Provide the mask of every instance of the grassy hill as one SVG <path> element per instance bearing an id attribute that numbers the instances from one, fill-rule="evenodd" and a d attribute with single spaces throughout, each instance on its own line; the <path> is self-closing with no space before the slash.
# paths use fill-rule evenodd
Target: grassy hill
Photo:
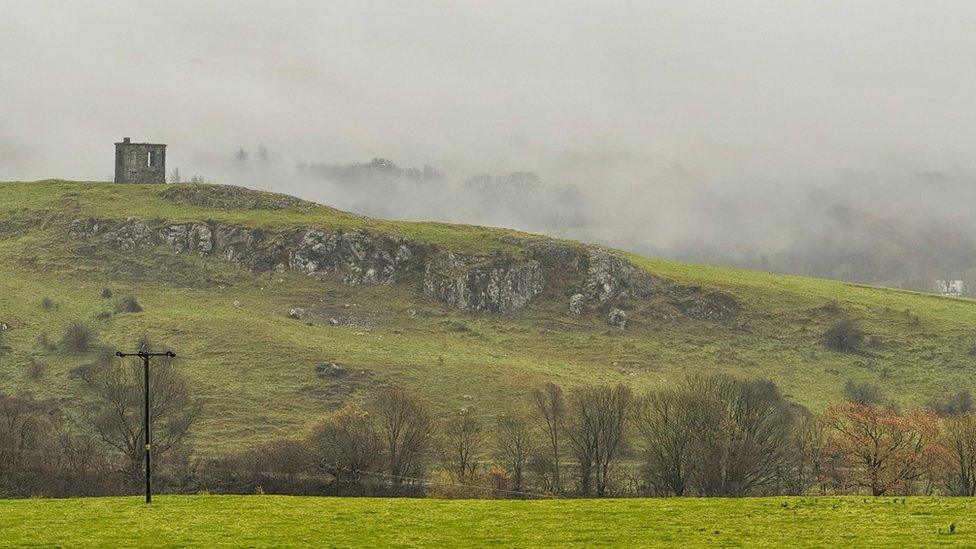
<path id="1" fill-rule="evenodd" d="M 161 496 L 149 507 L 135 498 L 109 498 L 0 501 L 0 546 L 124 547 L 133 546 L 183 547 L 187 546 L 282 547 L 286 546 L 365 547 L 387 546 L 480 547 L 489 545 L 546 547 L 639 546 L 725 546 L 782 547 L 786 538 L 791 546 L 816 547 L 864 546 L 883 547 L 952 545 L 971 546 L 976 542 L 976 531 L 972 518 L 976 506 L 970 498 L 878 498 L 842 497 L 808 498 L 561 500 L 534 501 L 337 498 L 270 496 Z"/>
<path id="2" fill-rule="evenodd" d="M 277 195 L 241 191 L 215 192 L 212 187 L 43 181 L 0 183 L 0 322 L 8 325 L 0 357 L 0 391 L 63 399 L 67 407 L 76 404 L 83 390 L 71 370 L 94 361 L 98 354 L 67 355 L 38 343 L 43 337 L 56 342 L 70 322 L 81 320 L 96 328 L 103 349 L 131 348 L 142 335 L 175 350 L 205 407 L 205 418 L 194 440 L 202 450 L 221 451 L 299 431 L 349 400 L 360 399 L 379 386 L 396 384 L 424 396 L 442 412 L 469 404 L 487 416 L 525 406 L 528 390 L 548 379 L 568 386 L 590 382 L 626 382 L 640 390 L 704 370 L 773 378 L 793 400 L 816 409 L 838 399 L 848 379 L 874 381 L 899 403 L 912 406 L 959 388 L 976 389 L 976 302 L 827 281 L 692 265 L 627 255 L 632 263 L 661 279 L 730 296 L 740 305 L 735 317 L 720 321 L 661 314 L 641 304 L 632 304 L 626 330 L 610 328 L 601 312 L 568 316 L 564 300 L 540 298 L 518 311 L 501 314 L 471 314 L 451 308 L 407 284 L 346 285 L 339 276 L 310 277 L 294 270 L 253 271 L 231 263 L 161 247 L 128 250 L 68 236 L 75 219 L 122 220 L 133 218 L 160 223 L 213 222 L 275 231 L 298 227 L 368 231 L 458 253 L 523 255 L 524 242 L 539 238 L 506 230 L 456 225 L 375 220 Z M 857 353 L 828 350 L 821 336 L 839 318 L 851 318 L 869 335 Z M 144 310 L 138 313 L 116 313 L 113 302 L 124 295 L 135 295 Z M 345 367 L 342 377 L 319 377 L 313 365 L 334 362 Z M 285 315 L 294 306 L 308 311 L 301 321 Z M 104 288 L 112 290 L 113 299 L 102 298 Z"/>

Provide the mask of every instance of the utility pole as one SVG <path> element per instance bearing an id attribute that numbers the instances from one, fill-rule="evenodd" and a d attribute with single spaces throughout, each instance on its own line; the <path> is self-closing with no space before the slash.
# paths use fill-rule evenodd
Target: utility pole
<path id="1" fill-rule="evenodd" d="M 151 486 L 151 447 L 150 424 L 150 395 L 149 390 L 150 370 L 150 358 L 163 356 L 173 358 L 177 355 L 171 351 L 154 353 L 149 351 L 146 345 L 137 353 L 125 353 L 120 351 L 116 353 L 116 356 L 123 358 L 131 356 L 137 356 L 142 359 L 144 368 L 144 429 L 145 475 L 145 501 L 148 505 L 152 501 Z"/>

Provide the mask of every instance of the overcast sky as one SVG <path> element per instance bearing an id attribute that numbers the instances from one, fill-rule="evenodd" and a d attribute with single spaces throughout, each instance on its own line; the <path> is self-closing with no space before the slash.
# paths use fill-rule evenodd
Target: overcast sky
<path id="1" fill-rule="evenodd" d="M 826 183 L 845 185 L 853 174 L 866 174 L 882 189 L 886 178 L 936 172 L 964 178 L 976 171 L 976 3 L 927 1 L 599 2 L 486 1 L 482 2 L 176 2 L 57 2 L 0 0 L 0 180 L 52 178 L 107 179 L 113 170 L 113 143 L 123 137 L 169 143 L 168 164 L 192 174 L 239 148 L 263 144 L 284 162 L 350 162 L 385 156 L 405 165 L 431 164 L 460 175 L 482 172 L 536 171 L 546 179 L 584 186 L 599 208 L 621 208 L 621 217 L 635 223 L 652 211 L 657 232 L 673 231 L 703 193 L 720 202 L 727 192 L 760 200 L 772 194 L 801 194 Z M 260 186 L 297 193 L 286 173 Z"/>

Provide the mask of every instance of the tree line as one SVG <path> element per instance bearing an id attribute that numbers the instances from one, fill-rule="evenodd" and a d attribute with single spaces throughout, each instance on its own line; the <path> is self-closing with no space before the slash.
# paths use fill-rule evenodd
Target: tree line
<path id="1" fill-rule="evenodd" d="M 844 388 L 847 399 L 816 414 L 786 399 L 772 381 L 703 373 L 639 395 L 622 383 L 563 387 L 549 382 L 532 391 L 521 412 L 493 418 L 470 406 L 445 415 L 435 413 L 432 405 L 400 388 L 387 388 L 325 417 L 307 432 L 220 457 L 195 457 L 188 440 L 202 413 L 184 377 L 166 360 L 153 365 L 151 418 L 157 462 L 156 486 L 167 492 L 261 493 L 457 497 L 753 496 L 781 494 L 927 494 L 976 495 L 976 420 L 968 393 L 961 392 L 923 409 L 900 410 L 872 387 L 853 383 Z M 0 495 L 10 497 L 137 493 L 142 482 L 141 374 L 139 364 L 111 362 L 75 371 L 90 391 L 82 410 L 67 413 L 52 402 L 21 396 L 0 396 Z"/>

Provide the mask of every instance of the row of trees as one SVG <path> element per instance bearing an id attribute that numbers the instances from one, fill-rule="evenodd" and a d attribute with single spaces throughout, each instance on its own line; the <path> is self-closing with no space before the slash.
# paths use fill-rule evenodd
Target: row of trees
<path id="1" fill-rule="evenodd" d="M 0 496 L 59 496 L 116 494 L 137 491 L 144 478 L 142 464 L 144 448 L 142 367 L 138 362 L 123 362 L 107 360 L 75 368 L 70 375 L 81 380 L 88 390 L 86 404 L 77 410 L 62 410 L 54 401 L 38 401 L 28 396 L 0 396 Z M 191 396 L 188 383 L 168 359 L 153 363 L 153 374 L 150 379 L 151 402 L 150 411 L 154 455 L 168 460 L 169 465 L 160 476 L 161 486 L 180 489 L 183 485 L 168 477 L 170 473 L 190 460 L 186 439 L 201 416 L 201 408 Z"/>
<path id="2" fill-rule="evenodd" d="M 694 376 L 674 385 L 637 396 L 625 385 L 584 386 L 565 391 L 551 382 L 532 392 L 529 413 L 486 420 L 469 407 L 438 423 L 423 402 L 401 390 L 391 389 L 365 405 L 347 408 L 322 422 L 308 438 L 290 442 L 300 449 L 289 454 L 305 465 L 290 467 L 290 471 L 325 471 L 330 479 L 328 490 L 335 494 L 398 493 L 475 496 L 545 494 L 576 496 L 727 496 L 823 493 L 870 493 L 874 495 L 918 493 L 976 494 L 976 417 L 969 412 L 941 419 L 930 411 L 914 410 L 903 413 L 891 405 L 848 402 L 830 406 L 819 416 L 785 399 L 774 383 L 767 380 L 745 380 L 723 375 Z M 282 478 L 264 477 L 260 481 L 281 487 Z M 273 444 L 265 452 L 281 452 L 282 444 Z"/>
<path id="3" fill-rule="evenodd" d="M 220 458 L 194 459 L 185 442 L 201 414 L 185 380 L 168 361 L 154 364 L 151 414 L 160 488 L 173 491 L 251 492 L 520 497 L 542 494 L 574 496 L 731 496 L 822 493 L 870 493 L 874 495 L 936 492 L 976 496 L 976 415 L 948 405 L 955 415 L 943 418 L 922 409 L 903 412 L 888 404 L 869 402 L 836 403 L 817 415 L 787 400 L 772 382 L 703 374 L 638 396 L 626 385 L 592 385 L 565 390 L 551 382 L 533 391 L 523 413 L 493 419 L 467 407 L 440 419 L 426 402 L 398 388 L 385 389 L 363 404 L 351 405 L 331 415 L 307 433 Z M 121 493 L 137 490 L 142 480 L 141 373 L 138 364 L 109 362 L 76 372 L 91 391 L 88 407 L 68 418 L 54 404 L 21 397 L 0 397 L 0 495 L 71 495 Z"/>

